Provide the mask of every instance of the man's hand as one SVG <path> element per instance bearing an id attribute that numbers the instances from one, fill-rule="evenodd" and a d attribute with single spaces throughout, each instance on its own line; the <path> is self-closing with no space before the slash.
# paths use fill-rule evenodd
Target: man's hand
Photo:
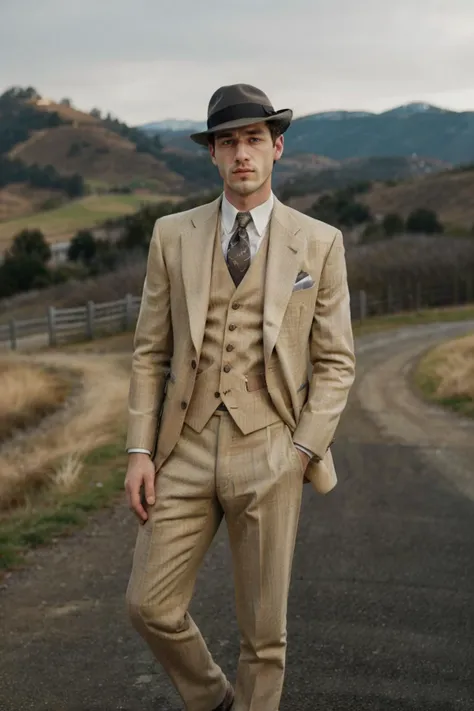
<path id="1" fill-rule="evenodd" d="M 129 506 L 136 514 L 143 523 L 148 519 L 148 515 L 140 499 L 140 490 L 143 485 L 146 502 L 149 505 L 153 505 L 155 501 L 155 469 L 153 461 L 148 454 L 142 453 L 129 453 L 128 466 L 125 481 L 125 489 Z"/>

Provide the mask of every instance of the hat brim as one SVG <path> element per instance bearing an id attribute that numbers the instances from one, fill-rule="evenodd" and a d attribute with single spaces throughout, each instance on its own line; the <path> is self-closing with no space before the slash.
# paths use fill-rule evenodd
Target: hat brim
<path id="1" fill-rule="evenodd" d="M 262 118 L 244 118 L 238 119 L 221 124 L 212 129 L 190 135 L 190 138 L 196 143 L 207 148 L 209 141 L 209 137 L 214 134 L 224 131 L 243 127 L 265 122 L 278 122 L 281 126 L 281 133 L 285 132 L 291 124 L 293 113 L 292 109 L 286 109 L 275 113 L 271 116 Z"/>

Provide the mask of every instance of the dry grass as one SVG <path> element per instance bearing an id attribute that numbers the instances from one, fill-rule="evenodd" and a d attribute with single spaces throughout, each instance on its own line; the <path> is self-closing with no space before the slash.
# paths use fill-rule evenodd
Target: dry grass
<path id="1" fill-rule="evenodd" d="M 34 188 L 24 183 L 16 183 L 0 189 L 0 222 L 11 220 L 25 216 L 38 211 L 47 200 L 53 199 L 61 201 L 65 195 L 60 191 Z"/>
<path id="2" fill-rule="evenodd" d="M 441 344 L 427 353 L 418 365 L 415 375 L 416 382 L 425 396 L 432 400 L 466 415 L 474 416 L 474 334 Z"/>
<path id="3" fill-rule="evenodd" d="M 78 125 L 65 125 L 36 132 L 25 142 L 15 145 L 9 155 L 13 158 L 17 158 L 29 165 L 37 164 L 43 167 L 50 164 L 60 173 L 64 175 L 78 173 L 87 179 L 101 179 L 112 185 L 123 184 L 138 179 L 153 179 L 157 181 L 157 192 L 180 192 L 184 183 L 184 179 L 169 169 L 164 162 L 158 160 L 152 155 L 136 151 L 135 145 L 125 138 L 92 121 Z"/>
<path id="4" fill-rule="evenodd" d="M 73 491 L 80 481 L 84 457 L 92 451 L 114 440 L 119 429 L 123 428 L 126 412 L 126 399 L 128 388 L 129 375 L 119 358 L 82 354 L 65 354 L 57 352 L 37 356 L 31 359 L 38 365 L 73 370 L 81 380 L 82 386 L 80 391 L 64 410 L 46 427 L 40 427 L 28 437 L 17 436 L 6 442 L 0 450 L 0 508 L 4 513 L 21 506 L 32 505 L 38 494 L 46 489 L 59 497 L 63 494 Z"/>
<path id="5" fill-rule="evenodd" d="M 30 426 L 63 404 L 70 390 L 70 383 L 67 378 L 59 374 L 17 359 L 14 363 L 9 359 L 0 359 L 0 443 L 11 435 L 16 429 Z"/>
<path id="6" fill-rule="evenodd" d="M 376 185 L 366 194 L 359 197 L 360 202 L 366 203 L 374 214 L 383 215 L 393 212 L 400 213 L 405 219 L 412 210 L 423 207 L 435 211 L 443 224 L 471 228 L 474 223 L 474 170 L 461 172 L 445 172 L 401 182 L 392 187 L 381 184 Z"/>

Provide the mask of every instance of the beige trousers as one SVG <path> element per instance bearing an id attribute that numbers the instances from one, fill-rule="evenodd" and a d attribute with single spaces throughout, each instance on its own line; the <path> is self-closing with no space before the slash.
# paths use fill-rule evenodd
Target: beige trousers
<path id="1" fill-rule="evenodd" d="M 302 465 L 287 425 L 280 421 L 244 437 L 226 412 L 216 412 L 200 435 L 185 424 L 179 442 L 158 473 L 156 481 L 156 503 L 150 508 L 148 521 L 139 528 L 127 598 L 132 621 L 172 680 L 188 711 L 210 711 L 220 704 L 225 694 L 227 681 L 220 667 L 214 662 L 198 629 L 188 612 L 198 569 L 224 515 L 226 520 L 231 549 L 235 586 L 237 619 L 241 638 L 233 711 L 278 711 L 285 669 L 287 601 L 303 484 Z"/>

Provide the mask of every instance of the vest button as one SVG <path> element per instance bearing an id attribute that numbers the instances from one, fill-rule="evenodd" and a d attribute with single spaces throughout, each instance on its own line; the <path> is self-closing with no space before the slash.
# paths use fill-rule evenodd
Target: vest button
<path id="1" fill-rule="evenodd" d="M 214 394 L 216 398 L 220 398 L 220 393 L 216 391 Z"/>
<path id="2" fill-rule="evenodd" d="M 235 310 L 239 309 L 240 308 L 240 304 L 236 303 L 233 303 L 232 305 L 232 309 Z"/>
<path id="3" fill-rule="evenodd" d="M 230 324 L 229 326 L 229 330 L 232 331 L 234 331 L 236 329 L 236 325 L 234 324 Z"/>
<path id="4" fill-rule="evenodd" d="M 191 366 L 193 370 L 196 369 L 197 365 L 197 364 L 196 360 L 193 359 L 191 363 Z"/>
<path id="5" fill-rule="evenodd" d="M 181 403 L 181 409 L 184 410 L 187 408 L 187 402 L 183 401 Z"/>
<path id="6" fill-rule="evenodd" d="M 228 365 L 225 365 L 223 369 L 225 371 L 223 372 L 229 373 L 231 369 L 231 366 L 227 364 Z"/>
<path id="7" fill-rule="evenodd" d="M 234 346 L 230 344 L 229 343 L 226 347 L 226 349 L 229 353 L 230 352 L 234 349 Z"/>

